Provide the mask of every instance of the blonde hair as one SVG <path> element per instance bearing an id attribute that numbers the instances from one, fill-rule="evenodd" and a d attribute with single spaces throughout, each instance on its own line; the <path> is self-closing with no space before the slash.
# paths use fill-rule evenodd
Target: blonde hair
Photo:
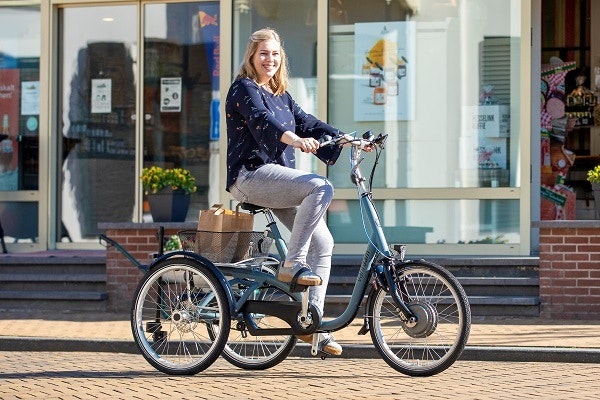
<path id="1" fill-rule="evenodd" d="M 278 70 L 272 78 L 268 81 L 267 85 L 272 92 L 278 95 L 283 94 L 286 90 L 289 82 L 288 73 L 287 58 L 279 34 L 274 30 L 270 28 L 263 28 L 253 33 L 250 37 L 247 46 L 242 64 L 237 78 L 249 78 L 257 81 L 258 74 L 251 61 L 257 50 L 259 43 L 270 40 L 274 40 L 280 44 L 280 65 Z"/>

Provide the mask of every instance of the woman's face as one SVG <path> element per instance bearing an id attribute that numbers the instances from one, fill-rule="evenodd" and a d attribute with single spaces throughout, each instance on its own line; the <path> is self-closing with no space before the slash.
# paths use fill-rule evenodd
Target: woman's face
<path id="1" fill-rule="evenodd" d="M 259 43 L 256 51 L 252 58 L 251 62 L 258 75 L 257 80 L 257 84 L 266 84 L 275 74 L 279 68 L 281 60 L 280 45 L 276 40 L 271 39 Z"/>

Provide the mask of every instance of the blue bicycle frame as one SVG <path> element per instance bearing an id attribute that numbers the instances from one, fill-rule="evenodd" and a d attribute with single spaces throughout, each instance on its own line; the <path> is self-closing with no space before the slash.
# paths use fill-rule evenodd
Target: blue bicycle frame
<path id="1" fill-rule="evenodd" d="M 353 321 L 368 287 L 371 276 L 371 270 L 376 257 L 380 254 L 385 260 L 393 257 L 389 250 L 387 241 L 384 234 L 379 217 L 372 201 L 371 194 L 367 189 L 359 168 L 361 151 L 360 146 L 353 143 L 351 149 L 352 181 L 356 184 L 359 195 L 360 210 L 364 210 L 363 220 L 366 216 L 365 224 L 370 227 L 372 233 L 361 263 L 349 303 L 343 313 L 334 319 L 327 321 L 322 321 L 317 331 L 335 331 L 343 328 Z M 242 283 L 248 287 L 237 300 L 234 309 L 239 312 L 246 301 L 250 300 L 256 290 L 266 285 L 274 287 L 291 294 L 296 300 L 300 301 L 300 293 L 290 293 L 290 285 L 279 281 L 273 272 L 263 272 L 259 270 L 260 264 L 254 265 L 240 262 L 240 268 L 230 264 L 217 265 L 224 274 L 233 276 L 230 284 Z M 273 238 L 281 259 L 285 259 L 287 247 L 274 220 L 270 211 L 264 211 L 270 231 L 269 236 Z M 410 316 L 410 311 L 405 306 L 401 308 Z"/>

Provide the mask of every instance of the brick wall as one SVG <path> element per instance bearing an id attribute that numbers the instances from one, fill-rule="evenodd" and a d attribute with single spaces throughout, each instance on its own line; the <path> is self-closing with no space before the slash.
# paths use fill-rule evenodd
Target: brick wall
<path id="1" fill-rule="evenodd" d="M 551 319 L 600 319 L 600 221 L 542 221 L 532 224 L 540 229 L 540 267 L 540 317 Z M 171 223 L 155 224 L 112 223 L 110 224 L 99 224 L 99 228 L 118 243 L 142 264 L 151 263 L 153 254 L 158 251 L 156 233 L 160 225 L 165 226 L 165 235 L 171 235 L 182 229 L 195 229 L 194 224 L 175 224 Z M 129 312 L 133 295 L 143 273 L 114 247 L 110 246 L 107 250 L 106 256 L 108 307 L 111 312 Z"/>
<path id="2" fill-rule="evenodd" d="M 540 229 L 540 297 L 541 305 L 540 314 L 541 318 L 558 319 L 600 319 L 600 221 L 543 221 L 537 224 Z"/>
<path id="3" fill-rule="evenodd" d="M 104 230 L 107 236 L 118 243 L 137 260 L 142 264 L 149 264 L 158 250 L 157 232 L 160 225 L 165 227 L 165 238 L 182 229 L 192 229 L 196 227 L 170 223 L 157 224 L 107 223 L 99 225 L 99 229 Z M 139 282 L 144 273 L 128 259 L 114 246 L 108 246 L 106 253 L 106 272 L 107 278 L 108 310 L 112 312 L 130 312 L 132 299 Z"/>

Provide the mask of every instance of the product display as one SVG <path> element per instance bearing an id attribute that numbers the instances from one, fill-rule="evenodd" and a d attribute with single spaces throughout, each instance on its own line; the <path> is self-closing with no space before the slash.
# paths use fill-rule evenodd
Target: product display
<path id="1" fill-rule="evenodd" d="M 565 178 L 575 161 L 575 153 L 564 147 L 569 133 L 573 129 L 574 121 L 566 111 L 568 97 L 565 93 L 565 78 L 567 73 L 576 67 L 575 62 L 564 62 L 554 57 L 550 64 L 543 67 L 541 75 L 541 171 L 541 220 L 570 220 L 575 219 L 575 211 L 576 197 L 574 189 L 565 185 Z"/>

